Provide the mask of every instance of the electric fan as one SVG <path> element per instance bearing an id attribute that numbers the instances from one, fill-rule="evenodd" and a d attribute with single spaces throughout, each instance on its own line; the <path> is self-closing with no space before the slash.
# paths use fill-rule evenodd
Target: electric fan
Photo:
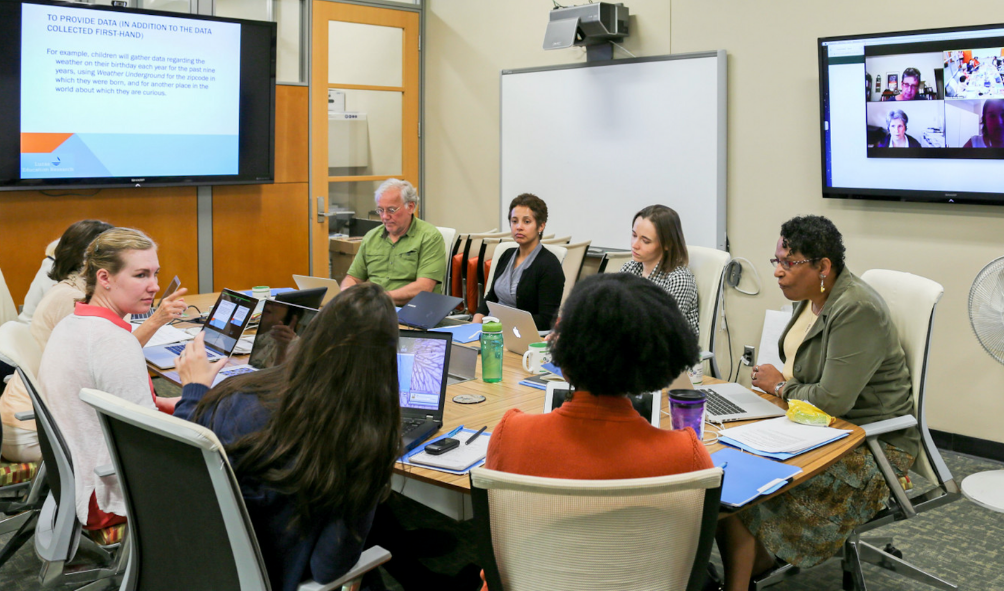
<path id="1" fill-rule="evenodd" d="M 971 325 L 977 338 L 987 353 L 1004 365 L 1004 256 L 989 263 L 979 272 L 972 285 L 969 296 L 969 314 Z M 1004 470 L 982 472 L 971 475 L 962 482 L 962 490 L 966 497 L 979 505 L 997 511 L 1004 511 Z"/>

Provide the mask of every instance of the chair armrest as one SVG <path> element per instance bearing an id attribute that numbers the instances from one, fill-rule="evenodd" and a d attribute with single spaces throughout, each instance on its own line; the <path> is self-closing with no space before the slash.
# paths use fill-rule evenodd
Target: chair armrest
<path id="1" fill-rule="evenodd" d="M 107 464 L 105 465 L 97 466 L 94 470 L 95 474 L 100 477 L 104 477 L 113 475 L 117 472 L 112 464 Z"/>
<path id="2" fill-rule="evenodd" d="M 866 438 L 872 438 L 884 434 L 912 427 L 917 425 L 916 418 L 911 415 L 906 415 L 861 426 L 865 433 Z"/>
<path id="3" fill-rule="evenodd" d="M 15 418 L 19 421 L 29 421 L 35 419 L 34 411 L 23 411 L 15 413 Z"/>
<path id="4" fill-rule="evenodd" d="M 312 581 L 305 582 L 298 586 L 297 591 L 334 591 L 341 588 L 345 584 L 361 577 L 366 573 L 391 559 L 391 553 L 379 546 L 373 546 L 364 551 L 355 565 L 344 575 L 338 579 L 326 584 L 322 584 Z"/>
<path id="5" fill-rule="evenodd" d="M 700 361 L 704 361 L 709 359 L 713 359 L 716 357 L 715 356 L 714 352 L 710 351 L 701 351 L 700 354 Z"/>

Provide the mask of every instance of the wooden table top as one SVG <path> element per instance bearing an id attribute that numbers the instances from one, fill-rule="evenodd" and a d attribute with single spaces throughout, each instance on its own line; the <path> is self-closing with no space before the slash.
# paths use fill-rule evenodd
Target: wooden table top
<path id="1" fill-rule="evenodd" d="M 539 413 L 543 410 L 545 391 L 517 384 L 528 376 L 523 370 L 520 356 L 506 351 L 503 360 L 503 378 L 501 382 L 492 384 L 481 381 L 481 359 L 479 355 L 475 379 L 448 387 L 444 411 L 443 426 L 433 437 L 446 433 L 460 425 L 476 430 L 487 424 L 490 433 L 509 409 L 516 408 L 528 413 Z M 802 471 L 787 485 L 771 495 L 758 498 L 758 502 L 782 493 L 824 470 L 864 441 L 863 429 L 838 418 L 833 427 L 852 430 L 847 437 L 797 456 L 785 463 L 801 467 Z M 455 475 L 399 463 L 395 467 L 396 472 L 415 479 L 460 492 L 469 492 L 469 476 Z M 185 297 L 186 303 L 195 305 L 204 313 L 211 309 L 219 294 L 198 294 Z M 451 399 L 459 394 L 475 394 L 485 396 L 485 402 L 469 405 L 455 403 Z M 766 399 L 782 408 L 787 408 L 786 402 L 772 395 L 760 394 Z M 707 447 L 710 454 L 727 446 L 717 443 Z M 664 413 L 661 428 L 670 428 L 670 417 Z M 161 372 L 150 366 L 152 373 L 173 379 L 169 372 Z M 723 383 L 713 378 L 705 378 L 705 384 Z M 668 397 L 663 396 L 663 410 L 668 410 Z M 728 427 L 743 425 L 747 422 L 733 422 Z M 233 362 L 241 363 L 246 361 L 236 357 Z"/>

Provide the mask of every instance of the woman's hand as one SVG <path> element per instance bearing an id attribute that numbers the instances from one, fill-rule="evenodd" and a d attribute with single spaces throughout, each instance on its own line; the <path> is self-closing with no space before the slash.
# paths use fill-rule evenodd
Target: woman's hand
<path id="1" fill-rule="evenodd" d="M 475 313 L 473 316 L 471 322 L 473 324 L 481 324 L 483 320 L 484 316 L 485 315 Z"/>
<path id="2" fill-rule="evenodd" d="M 187 292 L 187 288 L 180 288 L 168 297 L 162 299 L 158 307 L 147 321 L 158 327 L 163 326 L 181 317 L 187 308 L 186 304 L 183 297 Z"/>
<path id="3" fill-rule="evenodd" d="M 204 343 L 204 333 L 200 332 L 193 341 L 187 344 L 179 357 L 174 360 L 182 386 L 192 383 L 204 385 L 211 388 L 216 376 L 226 363 L 223 361 L 212 363 L 208 361 Z"/>
<path id="4" fill-rule="evenodd" d="M 754 365 L 752 372 L 752 385 L 757 387 L 770 394 L 774 394 L 774 390 L 777 384 L 783 380 L 783 377 L 776 367 L 770 364 Z"/>

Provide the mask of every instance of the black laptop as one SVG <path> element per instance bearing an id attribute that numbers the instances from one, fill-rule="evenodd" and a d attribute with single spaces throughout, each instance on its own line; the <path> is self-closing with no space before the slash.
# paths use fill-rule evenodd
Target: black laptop
<path id="1" fill-rule="evenodd" d="M 423 329 L 430 329 L 436 326 L 459 304 L 464 300 L 460 298 L 422 291 L 415 296 L 406 304 L 402 306 L 398 314 L 399 322 L 407 326 Z"/>
<path id="2" fill-rule="evenodd" d="M 306 308 L 317 309 L 321 308 L 321 303 L 327 292 L 328 287 L 320 287 L 286 292 L 276 294 L 274 299 L 279 302 L 290 304 Z"/>
<path id="3" fill-rule="evenodd" d="M 399 396 L 402 425 L 402 435 L 405 451 L 410 451 L 432 436 L 442 425 L 452 341 L 452 334 L 448 333 L 410 330 L 401 330 L 397 354 L 398 358 Z"/>

